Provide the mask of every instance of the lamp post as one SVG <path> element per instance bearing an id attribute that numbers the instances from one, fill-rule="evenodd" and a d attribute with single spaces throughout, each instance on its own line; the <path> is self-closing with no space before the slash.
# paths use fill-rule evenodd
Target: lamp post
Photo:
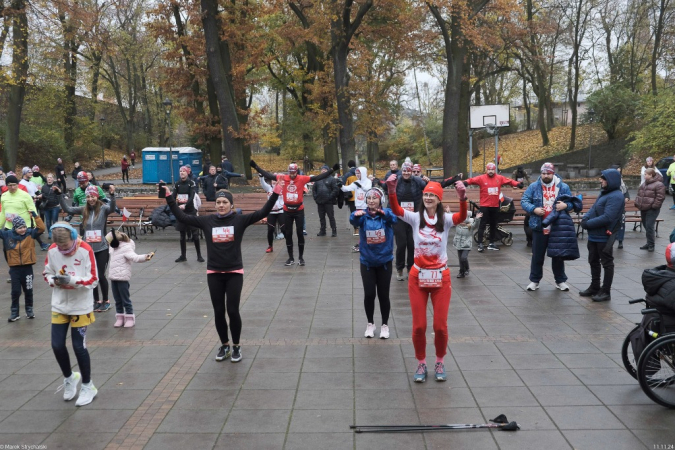
<path id="1" fill-rule="evenodd" d="M 175 184 L 174 176 L 173 163 L 172 151 L 171 140 L 171 129 L 170 118 L 172 107 L 172 101 L 167 98 L 162 102 L 163 106 L 164 104 L 167 121 L 168 134 L 169 148 L 169 155 L 170 163 L 171 179 L 172 185 Z"/>
<path id="2" fill-rule="evenodd" d="M 592 143 L 592 125 L 595 113 L 594 109 L 589 109 L 587 113 L 589 117 L 589 122 L 591 125 L 591 127 L 589 131 L 589 160 L 588 164 L 589 176 L 590 176 L 591 165 Z"/>
<path id="3" fill-rule="evenodd" d="M 100 120 L 101 126 L 101 135 L 102 155 L 102 168 L 105 168 L 105 153 L 104 155 L 105 143 L 103 133 L 103 129 L 104 123 L 106 119 L 105 116 L 101 116 L 99 120 Z"/>

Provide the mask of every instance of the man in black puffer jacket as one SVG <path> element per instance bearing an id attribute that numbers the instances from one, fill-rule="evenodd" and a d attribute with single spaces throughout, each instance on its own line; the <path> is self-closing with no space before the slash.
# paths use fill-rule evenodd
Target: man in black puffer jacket
<path id="1" fill-rule="evenodd" d="M 659 266 L 652 269 L 648 269 L 643 272 L 642 281 L 646 295 L 645 299 L 650 305 L 655 307 L 663 314 L 675 315 L 675 243 L 670 243 L 666 249 L 666 259 L 667 265 Z"/>
<path id="2" fill-rule="evenodd" d="M 312 189 L 313 197 L 317 204 L 318 208 L 318 213 L 320 221 L 320 230 L 317 236 L 326 236 L 326 214 L 328 216 L 332 230 L 332 237 L 337 237 L 337 230 L 334 215 L 334 206 L 337 201 L 338 191 L 337 180 L 333 177 L 329 177 L 315 182 Z M 331 169 L 326 165 L 321 167 L 321 174 Z"/>
<path id="3" fill-rule="evenodd" d="M 203 175 L 199 177 L 205 197 L 207 201 L 215 202 L 216 187 L 216 183 L 217 175 L 215 166 L 211 165 L 208 169 L 208 174 Z"/>

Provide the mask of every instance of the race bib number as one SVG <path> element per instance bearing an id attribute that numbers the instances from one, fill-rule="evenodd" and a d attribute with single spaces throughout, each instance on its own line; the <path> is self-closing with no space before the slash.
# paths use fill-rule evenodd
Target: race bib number
<path id="1" fill-rule="evenodd" d="M 64 171 L 61 171 L 60 174 L 61 175 L 63 176 L 65 173 Z"/>
<path id="2" fill-rule="evenodd" d="M 296 193 L 287 193 L 286 196 L 286 201 L 290 203 L 296 203 L 298 200 L 298 194 Z"/>
<path id="3" fill-rule="evenodd" d="M 442 285 L 442 269 L 423 269 L 419 271 L 418 279 L 418 283 L 419 287 L 424 288 L 440 288 Z"/>
<path id="4" fill-rule="evenodd" d="M 488 193 L 488 195 L 499 195 L 499 187 L 488 187 L 487 191 Z"/>
<path id="5" fill-rule="evenodd" d="M 365 193 L 361 191 L 361 192 L 358 193 L 356 198 L 357 198 L 358 201 L 364 201 L 365 199 Z"/>
<path id="6" fill-rule="evenodd" d="M 385 242 L 386 238 L 385 230 L 381 228 L 376 230 L 366 230 L 366 238 L 367 244 L 380 244 Z"/>
<path id="7" fill-rule="evenodd" d="M 176 198 L 177 203 L 181 204 L 185 204 L 188 202 L 189 194 L 178 194 Z"/>
<path id="8" fill-rule="evenodd" d="M 102 231 L 100 230 L 89 230 L 85 231 L 85 241 L 88 243 L 98 243 L 102 242 Z"/>
<path id="9" fill-rule="evenodd" d="M 234 230 L 232 225 L 227 227 L 216 227 L 212 228 L 212 241 L 215 243 L 221 243 L 230 242 L 234 241 Z"/>
<path id="10" fill-rule="evenodd" d="M 414 212 L 414 202 L 401 202 L 401 207 L 405 210 L 412 212 Z"/>

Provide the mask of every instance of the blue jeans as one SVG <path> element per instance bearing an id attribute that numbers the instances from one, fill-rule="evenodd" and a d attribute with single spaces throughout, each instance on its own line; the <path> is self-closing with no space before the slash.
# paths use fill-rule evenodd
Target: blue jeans
<path id="1" fill-rule="evenodd" d="M 130 285 L 129 281 L 111 280 L 111 285 L 113 296 L 115 301 L 116 313 L 121 314 L 125 313 L 128 314 L 133 314 L 133 308 L 130 297 L 129 290 Z"/>
<path id="2" fill-rule="evenodd" d="M 543 265 L 546 255 L 548 243 L 549 235 L 544 235 L 542 231 L 533 231 L 532 236 L 532 254 L 530 274 L 529 279 L 533 282 L 538 283 L 543 277 Z M 552 269 L 556 283 L 561 283 L 567 281 L 564 268 L 564 259 L 555 257 L 550 259 L 552 260 Z"/>
<path id="3" fill-rule="evenodd" d="M 49 238 L 51 239 L 51 225 L 58 223 L 58 217 L 60 210 L 60 206 L 53 207 L 55 208 L 44 209 L 45 220 Z"/>

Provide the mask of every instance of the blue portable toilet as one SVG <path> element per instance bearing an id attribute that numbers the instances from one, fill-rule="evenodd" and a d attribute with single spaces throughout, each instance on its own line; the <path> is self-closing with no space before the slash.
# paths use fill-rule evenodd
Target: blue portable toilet
<path id="1" fill-rule="evenodd" d="M 175 175 L 178 176 L 178 171 L 182 166 L 186 165 L 190 165 L 192 171 L 195 175 L 199 175 L 202 169 L 202 151 L 198 149 L 190 147 L 180 147 L 172 149 L 178 152 L 178 169 L 174 164 Z"/>
<path id="2" fill-rule="evenodd" d="M 142 150 L 143 183 L 150 184 L 157 183 L 161 180 L 171 184 L 171 174 L 170 153 L 173 157 L 174 170 L 177 180 L 178 176 L 178 154 L 177 149 L 165 147 L 149 147 Z"/>

